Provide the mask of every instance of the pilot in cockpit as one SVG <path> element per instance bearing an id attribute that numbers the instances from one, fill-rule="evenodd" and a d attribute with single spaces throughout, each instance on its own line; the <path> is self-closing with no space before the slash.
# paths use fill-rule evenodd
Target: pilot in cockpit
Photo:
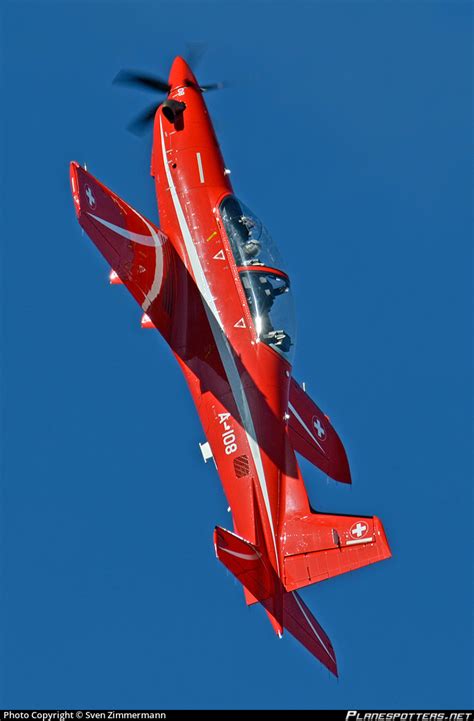
<path id="1" fill-rule="evenodd" d="M 257 327 L 259 336 L 266 342 L 279 348 L 287 353 L 292 345 L 291 337 L 283 330 L 278 330 L 274 328 L 271 315 L 273 305 L 277 297 L 289 291 L 289 282 L 280 283 L 275 275 L 265 272 L 252 271 L 242 276 L 242 282 L 252 314 L 258 321 Z"/>
<path id="2" fill-rule="evenodd" d="M 242 250 L 244 257 L 244 264 L 253 265 L 259 264 L 258 256 L 261 250 L 261 244 L 257 239 L 253 237 L 253 231 L 255 227 L 255 222 L 247 216 L 242 215 L 239 221 L 244 227 L 247 234 L 247 237 L 242 244 Z"/>

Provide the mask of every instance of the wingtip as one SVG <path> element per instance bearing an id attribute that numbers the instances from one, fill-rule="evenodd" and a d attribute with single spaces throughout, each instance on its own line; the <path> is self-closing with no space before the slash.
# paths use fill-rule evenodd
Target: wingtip
<path id="1" fill-rule="evenodd" d="M 339 678 L 339 673 L 336 656 L 334 649 L 331 643 L 329 641 L 329 646 L 330 654 L 327 655 L 325 659 L 318 658 L 319 661 L 328 669 L 331 674 L 337 678 Z"/>
<path id="2" fill-rule="evenodd" d="M 270 608 L 264 606 L 266 612 L 273 629 L 278 638 L 282 639 L 284 631 L 284 628 L 281 620 L 275 617 L 274 613 L 276 609 Z"/>
<path id="3" fill-rule="evenodd" d="M 392 555 L 391 549 L 388 541 L 382 521 L 376 515 L 373 518 L 374 529 L 374 533 L 380 540 L 382 550 L 381 553 L 381 560 L 389 559 Z"/>
<path id="4" fill-rule="evenodd" d="M 76 161 L 71 161 L 69 167 L 71 188 L 76 214 L 79 217 L 81 209 L 80 200 L 78 170 L 80 166 Z"/>
<path id="5" fill-rule="evenodd" d="M 337 678 L 339 678 L 339 673 L 338 669 L 336 656 L 333 645 L 328 638 L 329 643 L 328 646 L 329 653 L 326 657 L 325 660 L 319 659 L 323 664 L 330 672 L 332 674 Z"/>
<path id="6" fill-rule="evenodd" d="M 350 467 L 349 462 L 346 451 L 339 436 L 337 436 L 340 446 L 340 465 L 339 478 L 335 479 L 340 482 L 347 485 L 352 485 L 352 480 Z"/>

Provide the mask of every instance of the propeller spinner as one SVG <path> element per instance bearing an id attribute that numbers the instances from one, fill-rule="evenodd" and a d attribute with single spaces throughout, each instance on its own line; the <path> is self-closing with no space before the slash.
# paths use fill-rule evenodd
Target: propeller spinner
<path id="1" fill-rule="evenodd" d="M 168 95 L 173 86 L 168 82 L 162 78 L 133 70 L 121 69 L 114 79 L 113 83 L 123 85 L 136 87 L 151 91 Z M 128 130 L 137 135 L 143 134 L 154 118 L 156 111 L 163 102 L 163 100 L 148 107 L 137 116 L 128 126 Z M 184 82 L 188 85 L 194 86 L 202 92 L 206 92 L 223 88 L 225 84 L 221 82 L 203 85 L 199 85 L 195 79 L 188 65 L 183 59 L 177 58 L 174 63 L 170 77 L 171 78 L 173 74 L 173 69 L 177 61 L 188 69 L 187 77 Z M 165 100 L 165 104 L 171 106 L 175 101 L 169 100 Z"/>

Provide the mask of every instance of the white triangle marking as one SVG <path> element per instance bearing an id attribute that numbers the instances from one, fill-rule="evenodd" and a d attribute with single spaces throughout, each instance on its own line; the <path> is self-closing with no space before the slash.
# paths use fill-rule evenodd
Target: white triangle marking
<path id="1" fill-rule="evenodd" d="M 237 328 L 245 328 L 246 326 L 243 316 L 239 321 L 234 324 L 234 327 Z"/>
<path id="2" fill-rule="evenodd" d="M 218 253 L 213 256 L 213 259 L 220 260 L 225 260 L 225 255 L 223 250 L 221 249 Z"/>

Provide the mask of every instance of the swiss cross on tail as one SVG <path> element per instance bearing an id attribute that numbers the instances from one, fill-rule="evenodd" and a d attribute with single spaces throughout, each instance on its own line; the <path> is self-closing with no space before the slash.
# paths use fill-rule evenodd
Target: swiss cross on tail
<path id="1" fill-rule="evenodd" d="M 367 523 L 359 521 L 351 527 L 350 531 L 350 535 L 354 538 L 360 539 L 367 534 L 368 528 Z"/>

